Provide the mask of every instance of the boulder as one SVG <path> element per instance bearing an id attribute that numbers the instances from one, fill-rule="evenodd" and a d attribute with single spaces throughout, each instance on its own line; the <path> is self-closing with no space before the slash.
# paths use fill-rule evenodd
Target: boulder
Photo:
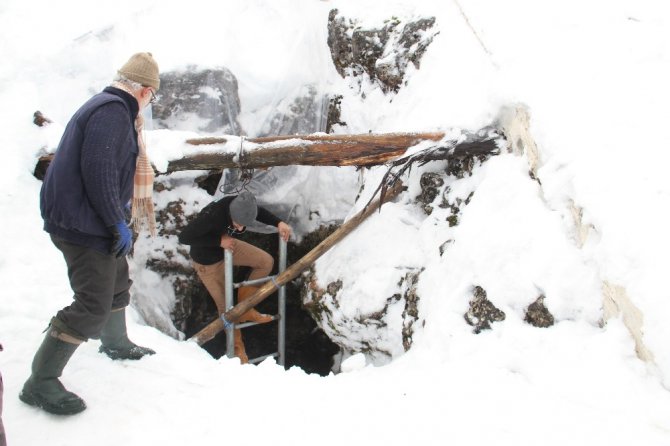
<path id="1" fill-rule="evenodd" d="M 351 298 L 344 289 L 342 280 L 336 280 L 323 287 L 319 285 L 314 266 L 304 274 L 303 305 L 326 335 L 348 355 L 362 353 L 373 363 L 379 365 L 387 363 L 404 352 L 410 349 L 416 324 L 419 319 L 418 305 L 420 298 L 416 290 L 422 269 L 405 269 L 398 272 L 397 291 L 381 300 L 379 306 L 374 311 L 362 312 L 351 307 Z"/>
<path id="2" fill-rule="evenodd" d="M 544 295 L 540 295 L 533 303 L 528 306 L 524 319 L 524 321 L 536 327 L 543 328 L 547 328 L 553 326 L 555 322 L 554 317 L 549 311 L 544 303 L 545 297 Z"/>
<path id="3" fill-rule="evenodd" d="M 336 8 L 330 11 L 328 23 L 328 43 L 335 68 L 342 77 L 350 76 L 358 79 L 359 87 L 363 77 L 367 77 L 370 81 L 378 83 L 384 92 L 397 92 L 403 84 L 408 67 L 410 63 L 419 69 L 421 59 L 433 39 L 439 33 L 435 29 L 435 17 L 431 17 L 404 21 L 395 17 L 386 21 L 380 28 L 363 29 L 357 20 L 343 17 Z"/>
<path id="4" fill-rule="evenodd" d="M 240 113 L 240 103 L 237 80 L 231 71 L 225 68 L 201 69 L 194 67 L 190 67 L 184 71 L 172 71 L 161 74 L 161 86 L 158 100 L 152 107 L 152 111 L 154 128 L 165 129 L 194 131 L 200 133 L 212 133 L 236 135 L 242 135 L 243 131 L 238 121 L 238 117 Z"/>
<path id="5" fill-rule="evenodd" d="M 266 121 L 260 130 L 259 137 L 281 135 L 301 135 L 326 131 L 329 108 L 329 100 L 327 96 L 318 92 L 317 88 L 312 85 L 304 85 L 297 90 L 295 94 L 283 99 L 273 108 L 274 112 Z"/>
<path id="6" fill-rule="evenodd" d="M 473 287 L 473 298 L 470 302 L 469 310 L 465 313 L 464 317 L 467 323 L 474 327 L 473 333 L 477 334 L 484 330 L 490 329 L 492 323 L 505 320 L 506 316 L 504 312 L 496 307 L 487 297 L 486 291 L 480 286 Z"/>

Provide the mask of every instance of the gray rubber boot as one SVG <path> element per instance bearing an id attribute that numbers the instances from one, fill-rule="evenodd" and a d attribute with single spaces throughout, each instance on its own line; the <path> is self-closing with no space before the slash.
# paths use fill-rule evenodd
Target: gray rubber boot
<path id="1" fill-rule="evenodd" d="M 156 352 L 149 348 L 139 346 L 130 341 L 127 336 L 125 308 L 117 311 L 112 311 L 108 320 L 100 335 L 100 339 L 102 343 L 99 349 L 100 353 L 104 353 L 112 359 L 124 359 L 137 360 L 146 355 L 152 355 Z"/>
<path id="2" fill-rule="evenodd" d="M 53 330 L 49 329 L 45 339 L 35 355 L 32 365 L 32 374 L 26 382 L 19 396 L 20 400 L 27 404 L 41 408 L 50 413 L 60 415 L 70 415 L 78 413 L 86 409 L 86 403 L 74 393 L 67 391 L 59 380 L 65 366 L 79 345 L 61 340 Z"/>

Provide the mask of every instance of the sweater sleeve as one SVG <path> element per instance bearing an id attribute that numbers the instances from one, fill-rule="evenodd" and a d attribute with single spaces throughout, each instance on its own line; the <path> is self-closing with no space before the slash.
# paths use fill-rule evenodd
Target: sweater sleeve
<path id="1" fill-rule="evenodd" d="M 276 216 L 266 209 L 258 205 L 258 212 L 256 220 L 264 224 L 276 227 L 282 220 Z"/>
<path id="2" fill-rule="evenodd" d="M 119 161 L 125 154 L 121 152 L 127 149 L 122 138 L 128 133 L 128 126 L 132 124 L 125 108 L 122 104 L 113 102 L 102 106 L 91 115 L 87 123 L 81 153 L 81 168 L 83 181 L 86 194 L 94 210 L 100 217 L 106 226 L 110 226 L 125 219 L 123 204 L 120 199 L 119 170 Z"/>
<path id="3" fill-rule="evenodd" d="M 219 246 L 221 241 L 222 228 L 223 224 L 220 217 L 214 208 L 206 208 L 182 230 L 178 236 L 179 242 L 187 245 L 205 247 Z"/>

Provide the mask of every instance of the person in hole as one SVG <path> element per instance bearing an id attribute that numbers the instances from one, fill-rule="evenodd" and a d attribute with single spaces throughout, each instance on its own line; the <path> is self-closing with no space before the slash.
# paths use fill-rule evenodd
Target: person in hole
<path id="1" fill-rule="evenodd" d="M 291 227 L 266 209 L 257 205 L 256 199 L 252 193 L 244 191 L 238 195 L 225 197 L 206 206 L 181 232 L 178 237 L 181 244 L 190 245 L 190 254 L 194 268 L 214 301 L 219 314 L 225 313 L 224 248 L 233 252 L 233 265 L 252 267 L 247 280 L 257 279 L 270 275 L 274 261 L 268 253 L 250 244 L 235 238 L 256 220 L 267 225 L 276 226 L 282 239 L 288 241 L 292 231 Z M 234 329 L 234 353 L 244 365 L 248 360 L 240 329 Z M 239 322 L 249 322 L 265 323 L 271 321 L 272 317 L 252 309 L 242 315 Z M 257 287 L 245 286 L 238 289 L 238 302 L 242 302 L 255 293 Z"/>

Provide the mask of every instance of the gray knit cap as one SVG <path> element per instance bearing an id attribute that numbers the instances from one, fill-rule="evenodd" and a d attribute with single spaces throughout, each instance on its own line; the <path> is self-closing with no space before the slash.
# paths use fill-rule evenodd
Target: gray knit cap
<path id="1" fill-rule="evenodd" d="M 230 202 L 230 216 L 233 221 L 244 226 L 250 226 L 256 219 L 258 209 L 256 199 L 253 194 L 247 191 L 243 191 L 234 199 Z"/>

